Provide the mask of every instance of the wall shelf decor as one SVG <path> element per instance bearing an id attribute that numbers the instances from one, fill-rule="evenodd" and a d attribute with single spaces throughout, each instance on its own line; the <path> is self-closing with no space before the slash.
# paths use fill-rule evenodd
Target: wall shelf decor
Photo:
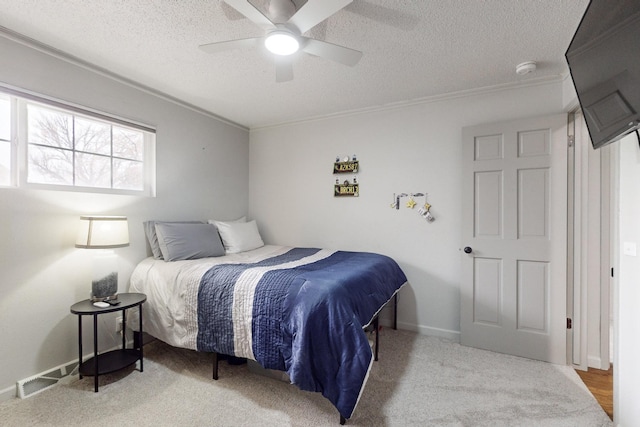
<path id="1" fill-rule="evenodd" d="M 431 205 L 427 201 L 428 193 L 398 193 L 400 194 L 393 193 L 393 201 L 390 206 L 393 209 L 399 210 L 402 197 L 403 198 L 408 198 L 405 204 L 406 208 L 410 209 L 414 209 L 416 205 L 418 205 L 414 198 L 420 197 L 424 197 L 424 203 L 422 207 L 418 210 L 418 214 L 422 217 L 429 222 L 433 222 L 435 218 L 431 212 L 430 213 Z"/>

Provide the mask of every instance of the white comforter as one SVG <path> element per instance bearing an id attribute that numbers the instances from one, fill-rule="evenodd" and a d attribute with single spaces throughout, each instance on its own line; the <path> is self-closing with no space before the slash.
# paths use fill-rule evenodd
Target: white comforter
<path id="1" fill-rule="evenodd" d="M 216 264 L 227 264 L 254 263 L 283 253 L 291 248 L 281 246 L 267 245 L 257 249 L 237 254 L 194 260 L 167 262 L 149 257 L 139 263 L 133 271 L 130 281 L 130 291 L 143 293 L 147 295 L 147 301 L 143 309 L 143 330 L 155 337 L 173 346 L 197 350 L 197 306 L 198 288 L 203 274 Z"/>

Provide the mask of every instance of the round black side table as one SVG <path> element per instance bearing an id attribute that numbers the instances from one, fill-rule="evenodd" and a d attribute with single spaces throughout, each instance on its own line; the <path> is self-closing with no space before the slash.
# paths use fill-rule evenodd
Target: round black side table
<path id="1" fill-rule="evenodd" d="M 70 307 L 70 312 L 78 316 L 79 375 L 82 380 L 83 375 L 94 376 L 94 391 L 98 393 L 98 376 L 119 370 L 140 361 L 140 372 L 143 372 L 142 323 L 142 305 L 146 300 L 146 295 L 139 293 L 119 293 L 118 298 L 119 304 L 103 308 L 95 307 L 92 301 L 87 299 L 76 303 Z M 98 354 L 98 315 L 122 310 L 122 348 L 104 353 Z M 82 362 L 82 318 L 85 314 L 93 316 L 94 357 Z M 139 339 L 134 341 L 134 348 L 126 348 L 126 309 L 132 308 L 139 307 Z"/>

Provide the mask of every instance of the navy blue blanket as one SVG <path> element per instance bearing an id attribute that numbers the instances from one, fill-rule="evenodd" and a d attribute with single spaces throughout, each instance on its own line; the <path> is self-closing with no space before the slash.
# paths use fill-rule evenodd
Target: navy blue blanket
<path id="1" fill-rule="evenodd" d="M 197 347 L 199 351 L 215 352 L 254 359 L 265 368 L 286 371 L 292 383 L 303 390 L 320 392 L 333 403 L 343 417 L 350 418 L 358 400 L 372 362 L 372 351 L 363 327 L 369 324 L 384 304 L 389 301 L 406 281 L 406 277 L 395 261 L 388 257 L 372 253 L 332 251 L 309 248 L 293 248 L 285 253 L 253 264 L 225 264 L 212 267 L 201 279 L 198 297 L 198 328 Z"/>

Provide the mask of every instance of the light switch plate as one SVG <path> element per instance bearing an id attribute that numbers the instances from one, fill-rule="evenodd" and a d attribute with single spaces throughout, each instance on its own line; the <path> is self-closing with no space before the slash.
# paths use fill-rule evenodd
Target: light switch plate
<path id="1" fill-rule="evenodd" d="M 634 242 L 624 242 L 623 245 L 623 251 L 624 255 L 633 256 L 635 257 L 637 252 L 636 243 Z"/>

